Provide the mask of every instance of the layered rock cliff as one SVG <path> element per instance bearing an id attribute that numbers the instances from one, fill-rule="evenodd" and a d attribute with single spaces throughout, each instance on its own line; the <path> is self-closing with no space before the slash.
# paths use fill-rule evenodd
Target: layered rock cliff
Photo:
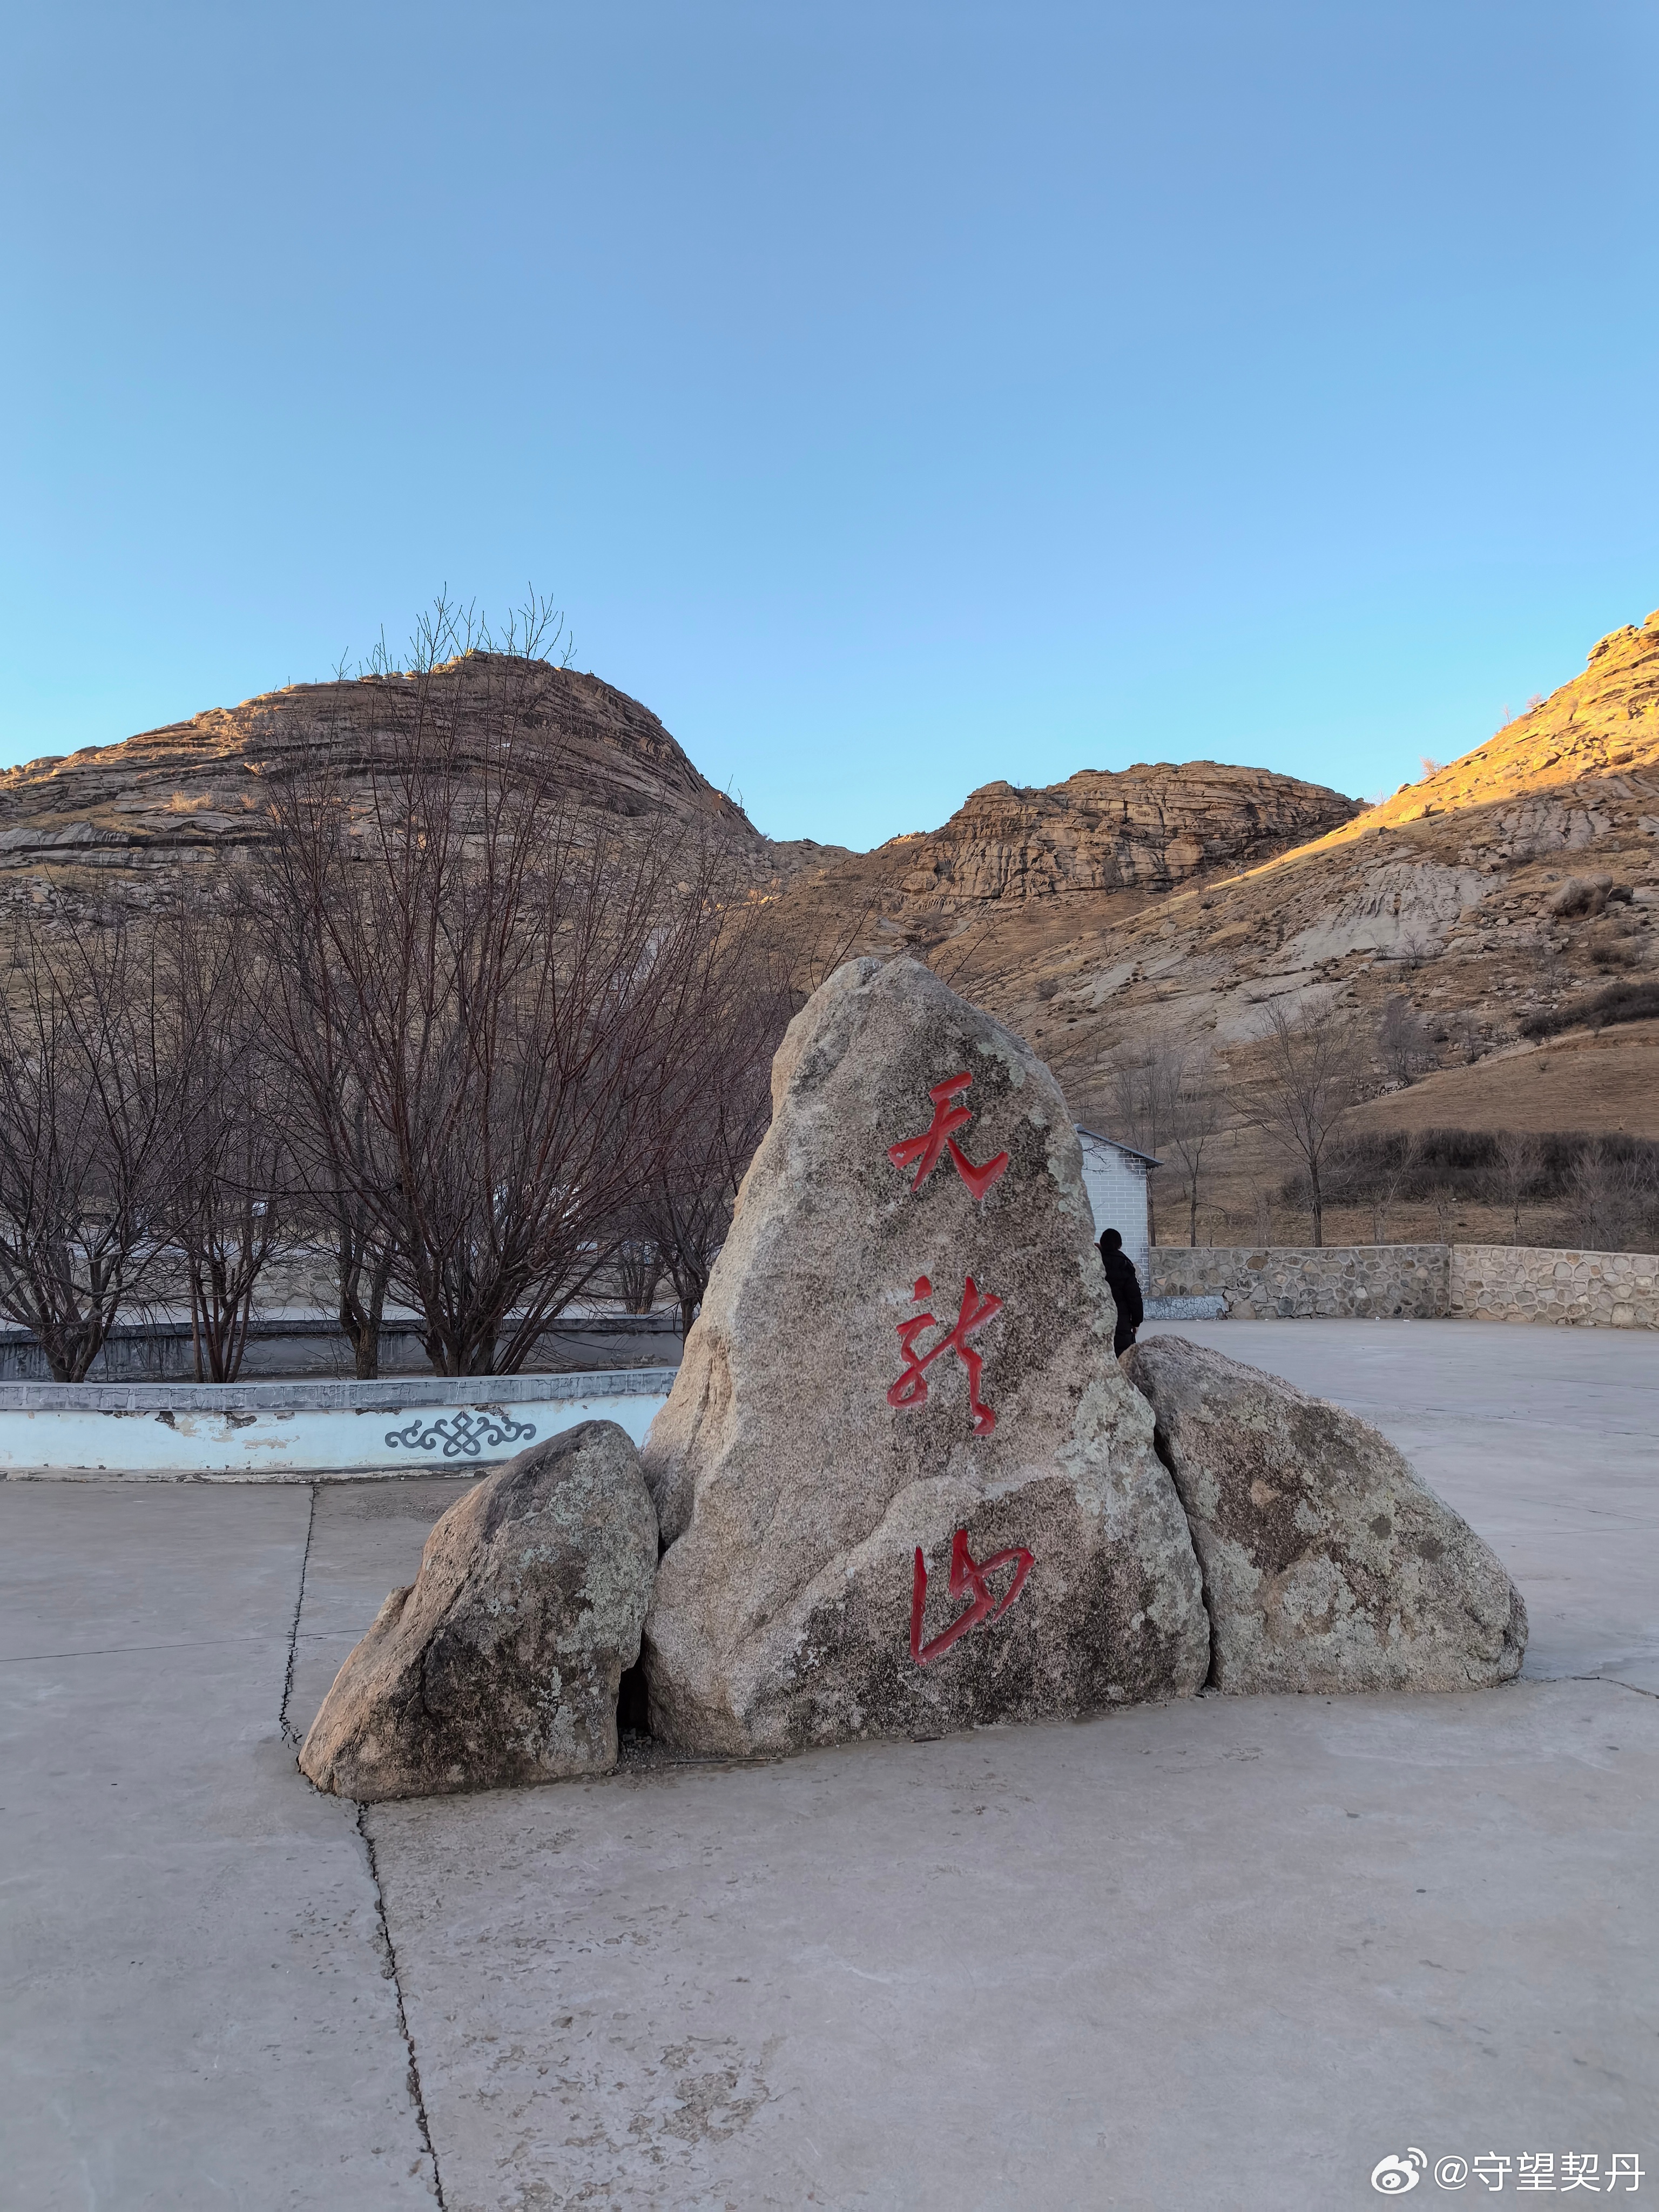
<path id="1" fill-rule="evenodd" d="M 15 896 L 83 888 L 147 904 L 182 867 L 234 860 L 263 837 L 269 784 L 326 751 L 343 766 L 349 787 L 397 727 L 414 679 L 392 675 L 289 687 L 106 745 L 30 761 L 0 775 L 0 884 Z M 758 880 L 787 872 L 800 850 L 817 857 L 822 848 L 775 848 L 755 830 L 738 805 L 708 784 L 653 713 L 598 678 L 538 663 L 514 665 L 514 714 L 525 737 L 557 747 L 561 774 L 576 805 L 610 816 L 638 817 L 659 808 L 713 824 L 751 865 Z M 461 726 L 504 667 L 501 657 L 473 652 L 434 672 L 427 700 L 430 712 Z"/>
<path id="2" fill-rule="evenodd" d="M 1407 1090 L 1378 1050 L 1362 1126 L 1605 1130 L 1659 1136 L 1659 1022 L 1629 1018 L 1647 1003 L 1659 970 L 1659 613 L 1601 641 L 1583 672 L 1465 757 L 1306 842 L 1237 871 L 1206 872 L 1129 910 L 1079 901 L 1063 935 L 1045 930 L 1033 905 L 1000 907 L 978 937 L 963 923 L 930 956 L 957 983 L 1023 1030 L 1061 1073 L 1075 1107 L 1109 1121 L 1114 1067 L 1160 1038 L 1214 1051 L 1234 1115 L 1259 1070 L 1262 1036 L 1273 1008 L 1355 1016 L 1361 1036 L 1375 1040 L 1385 1006 L 1401 1001 L 1422 1024 L 1426 1062 Z M 1283 1171 L 1254 1152 L 1243 1126 L 1236 1128 L 1239 1178 Z M 1609 991 L 1626 1000 L 1603 1031 Z"/>
<path id="3" fill-rule="evenodd" d="M 1081 770 L 1055 787 L 1024 790 L 999 781 L 976 790 L 939 831 L 915 841 L 895 841 L 904 865 L 898 886 L 905 900 L 951 908 L 1009 899 L 1023 901 L 1084 890 L 1163 891 L 1208 869 L 1237 869 L 1270 857 L 1347 821 L 1362 809 L 1334 790 L 1255 769 L 1196 762 L 1134 766 L 1120 772 Z"/>

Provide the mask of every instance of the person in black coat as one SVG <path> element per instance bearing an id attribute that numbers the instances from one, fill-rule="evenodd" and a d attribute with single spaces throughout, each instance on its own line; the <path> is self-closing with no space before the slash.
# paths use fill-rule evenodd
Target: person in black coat
<path id="1" fill-rule="evenodd" d="M 1134 1340 L 1144 1316 L 1141 1291 L 1136 1268 L 1123 1249 L 1121 1233 L 1115 1228 L 1107 1228 L 1099 1238 L 1099 1249 L 1108 1282 L 1116 1304 L 1118 1318 L 1114 1343 L 1115 1354 L 1121 1355 Z"/>

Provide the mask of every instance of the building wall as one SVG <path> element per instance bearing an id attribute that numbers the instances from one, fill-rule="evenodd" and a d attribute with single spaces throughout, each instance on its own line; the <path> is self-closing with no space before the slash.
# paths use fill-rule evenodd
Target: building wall
<path id="1" fill-rule="evenodd" d="M 1084 1160 L 1084 1178 L 1094 1219 L 1097 1237 L 1107 1226 L 1118 1228 L 1125 1248 L 1145 1281 L 1148 1258 L 1146 1176 L 1139 1164 L 1109 1141 L 1079 1133 Z"/>
<path id="2" fill-rule="evenodd" d="M 1377 1247 L 1154 1249 L 1146 1276 L 1149 1299 L 1222 1296 L 1228 1316 L 1243 1318 L 1352 1317 L 1452 1317 L 1620 1328 L 1659 1328 L 1659 1258 L 1648 1255 L 1507 1247 L 1402 1245 Z"/>

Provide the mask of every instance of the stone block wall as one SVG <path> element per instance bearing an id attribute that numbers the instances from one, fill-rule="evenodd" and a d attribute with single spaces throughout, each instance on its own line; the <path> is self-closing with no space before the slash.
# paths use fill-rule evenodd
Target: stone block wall
<path id="1" fill-rule="evenodd" d="M 1364 1317 L 1459 1318 L 1659 1329 L 1659 1258 L 1650 1255 L 1481 1246 L 1400 1245 L 1376 1247 L 1275 1248 L 1155 1248 L 1150 1255 L 1145 1283 L 1149 1301 L 1221 1296 L 1228 1316 L 1241 1318 Z"/>
<path id="2" fill-rule="evenodd" d="M 1374 1247 L 1274 1248 L 1155 1248 L 1149 1257 L 1148 1294 L 1159 1299 L 1221 1294 L 1231 1317 L 1441 1317 L 1449 1311 L 1449 1249 L 1443 1245 L 1392 1245 Z"/>
<path id="3" fill-rule="evenodd" d="M 1459 1245 L 1451 1248 L 1449 1313 L 1455 1316 L 1486 1320 L 1541 1322 L 1620 1328 L 1659 1328 L 1659 1258 L 1650 1255 Z"/>

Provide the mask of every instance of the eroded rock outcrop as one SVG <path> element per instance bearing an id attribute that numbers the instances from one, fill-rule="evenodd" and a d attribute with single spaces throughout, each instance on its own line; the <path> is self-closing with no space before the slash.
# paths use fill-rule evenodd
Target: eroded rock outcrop
<path id="1" fill-rule="evenodd" d="M 1122 1365 L 1156 1415 L 1158 1446 L 1181 1495 L 1202 1571 L 1212 1633 L 1210 1686 L 1233 1692 L 1464 1690 L 1496 1685 L 1519 1673 L 1528 1635 L 1525 1606 L 1501 1564 L 1479 1536 L 1418 1478 L 1404 1456 L 1377 1431 L 1346 1410 L 1176 1335 L 1157 1335 L 1131 1348 Z"/>
<path id="2" fill-rule="evenodd" d="M 1111 1357 L 1115 1310 L 1095 1252 L 1077 1139 L 1054 1080 L 1030 1049 L 915 961 L 865 961 L 841 968 L 793 1021 L 774 1066 L 774 1122 L 752 1164 L 668 1404 L 653 1425 L 642 1457 L 666 1540 L 644 1644 L 653 1732 L 680 1748 L 736 1753 L 1068 1714 L 1197 1688 L 1209 1662 L 1197 1567 L 1174 1487 L 1153 1451 L 1152 1414 Z"/>
<path id="3" fill-rule="evenodd" d="M 522 1454 L 459 1500 L 432 1528 L 415 1584 L 390 1595 L 368 1633 L 349 1654 L 306 1738 L 299 1764 L 318 1787 L 365 1801 L 536 1783 L 608 1770 L 617 1759 L 617 1705 L 621 1673 L 635 1662 L 658 1554 L 657 1523 L 632 1442 L 617 1424 L 587 1421 Z"/>
<path id="4" fill-rule="evenodd" d="M 950 820 L 907 853 L 902 887 L 907 900 L 958 904 L 1039 898 L 1079 890 L 1164 890 L 1206 870 L 1240 868 L 1336 827 L 1360 811 L 1357 803 L 1330 789 L 1261 769 L 1208 762 L 1137 765 L 1121 771 L 1082 770 L 1056 786 L 1031 789 L 998 781 L 975 791 Z"/>
<path id="5" fill-rule="evenodd" d="M 625 820 L 665 814 L 714 834 L 756 882 L 784 878 L 820 854 L 814 846 L 772 847 L 727 796 L 710 787 L 654 713 L 595 676 L 498 653 L 473 650 L 436 669 L 421 684 L 397 673 L 293 685 L 108 744 L 27 762 L 0 775 L 0 901 L 43 872 L 70 896 L 83 890 L 142 907 L 174 890 L 181 872 L 236 865 L 268 837 L 270 787 L 327 757 L 351 806 L 368 805 L 370 769 L 407 732 L 417 689 L 423 718 L 460 740 L 465 775 L 471 733 L 499 742 L 504 730 L 555 757 L 562 793 L 578 812 Z"/>

